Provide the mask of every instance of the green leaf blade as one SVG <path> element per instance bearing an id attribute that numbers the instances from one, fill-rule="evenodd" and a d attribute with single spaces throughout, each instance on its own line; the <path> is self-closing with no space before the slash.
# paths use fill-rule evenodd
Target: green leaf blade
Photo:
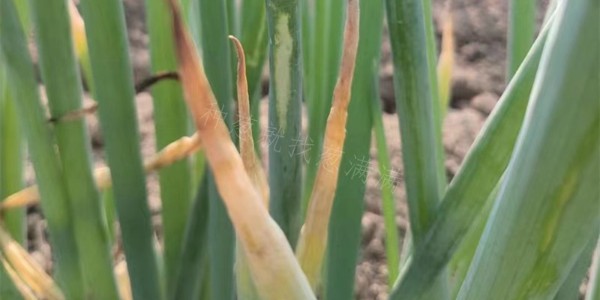
<path id="1" fill-rule="evenodd" d="M 30 156 L 35 170 L 42 201 L 42 208 L 46 216 L 55 256 L 58 282 L 66 296 L 70 298 L 83 298 L 83 284 L 78 251 L 74 236 L 70 213 L 69 198 L 60 167 L 60 163 L 54 149 L 54 143 L 51 130 L 46 120 L 40 99 L 37 85 L 33 71 L 33 65 L 27 47 L 25 35 L 17 17 L 16 10 L 11 0 L 1 0 L 0 5 L 0 53 L 8 71 L 8 81 L 15 91 L 13 98 L 15 105 L 30 151 Z"/>
<path id="2" fill-rule="evenodd" d="M 334 0 L 330 1 L 316 1 L 312 10 L 314 21 L 311 28 L 310 36 L 312 40 L 307 43 L 311 46 L 309 56 L 311 60 L 305 62 L 310 72 L 310 77 L 306 77 L 306 89 L 307 95 L 306 100 L 308 111 L 308 138 L 312 145 L 308 150 L 308 163 L 306 167 L 304 190 L 304 206 L 308 206 L 308 200 L 312 191 L 318 167 L 318 162 L 323 150 L 323 135 L 325 131 L 326 123 L 332 101 L 334 87 L 337 79 L 342 50 L 342 41 L 346 2 L 342 0 Z"/>
<path id="3" fill-rule="evenodd" d="M 419 244 L 433 219 L 437 205 L 440 200 L 440 189 L 438 161 L 439 148 L 440 143 L 436 129 L 432 91 L 430 87 L 429 66 L 426 51 L 426 36 L 425 23 L 423 17 L 423 5 L 421 1 L 387 0 L 387 7 L 394 64 L 394 89 L 396 93 L 397 108 L 401 126 L 401 132 L 408 199 L 411 218 L 411 226 L 417 246 Z"/>
<path id="4" fill-rule="evenodd" d="M 387 15 L 394 66 L 394 88 L 401 133 L 403 162 L 412 237 L 416 249 L 422 246 L 426 234 L 435 218 L 436 210 L 441 198 L 442 189 L 445 185 L 445 170 L 443 166 L 439 104 L 436 86 L 432 86 L 435 75 L 429 73 L 436 69 L 430 59 L 432 47 L 431 34 L 427 29 L 431 20 L 429 14 L 422 1 L 406 0 L 386 0 Z M 425 298 L 446 298 L 446 276 L 441 276 Z"/>
<path id="5" fill-rule="evenodd" d="M 380 98 L 375 96 L 371 110 L 373 121 L 373 129 L 375 136 L 377 151 L 378 168 L 381 177 L 380 182 L 382 207 L 382 211 L 384 216 L 384 223 L 386 234 L 385 236 L 386 258 L 388 269 L 388 284 L 391 289 L 399 273 L 399 269 L 401 264 L 401 250 L 399 246 L 399 235 L 396 223 L 396 207 L 394 197 L 394 187 L 391 164 L 385 133 L 383 122 L 381 102 Z M 375 94 L 379 95 L 379 91 Z"/>
<path id="6" fill-rule="evenodd" d="M 12 194 L 19 191 L 23 185 L 23 134 L 18 122 L 18 118 L 15 104 L 11 98 L 12 96 L 7 80 L 6 68 L 0 67 L 0 139 L 3 143 L 0 147 L 0 201 Z M 8 231 L 15 240 L 24 245 L 26 234 L 25 209 L 21 208 L 16 208 L 9 211 L 4 212 L 0 215 Z"/>
<path id="7" fill-rule="evenodd" d="M 248 85 L 248 92 L 250 99 L 252 128 L 254 141 L 260 141 L 260 118 L 259 109 L 262 96 L 262 75 L 267 53 L 267 41 L 268 37 L 266 15 L 265 0 L 245 0 L 242 2 L 241 15 L 241 28 L 240 39 L 244 48 L 246 57 L 246 69 Z M 255 142 L 255 147 L 258 154 L 260 154 L 260 144 Z"/>
<path id="8" fill-rule="evenodd" d="M 509 6 L 509 17 L 508 40 L 508 49 L 507 78 L 509 79 L 515 74 L 526 55 L 534 40 L 536 27 L 536 0 L 511 0 Z"/>
<path id="9" fill-rule="evenodd" d="M 167 293 L 171 295 L 175 287 L 176 269 L 178 265 L 184 238 L 186 224 L 191 203 L 193 190 L 190 164 L 188 160 L 183 160 L 160 170 L 159 175 L 160 191 L 162 202 L 162 214 L 164 238 L 164 254 L 167 288 Z M 187 109 L 184 102 L 181 88 L 177 82 L 165 81 L 152 87 L 152 91 L 154 114 L 154 121 L 156 136 L 156 149 L 162 149 L 170 143 L 187 134 L 188 126 Z M 146 0 L 146 9 L 150 42 L 151 65 L 153 73 L 177 70 L 177 64 L 173 44 L 173 35 L 170 26 L 171 19 L 165 0 Z"/>
<path id="10" fill-rule="evenodd" d="M 564 5 L 550 33 L 540 64 L 526 120 L 520 135 L 497 200 L 472 266 L 457 299 L 478 299 L 483 296 L 489 299 L 511 298 L 544 299 L 553 297 L 568 274 L 585 245 L 595 236 L 600 225 L 599 204 L 600 192 L 596 184 L 600 181 L 600 102 L 600 91 L 598 70 L 600 43 L 595 38 L 600 33 L 596 24 L 600 16 L 600 4 L 596 1 L 580 1 Z"/>
<path id="11" fill-rule="evenodd" d="M 208 231 L 209 209 L 208 178 L 204 177 L 193 202 L 185 233 L 184 242 L 182 249 L 180 263 L 177 272 L 176 285 L 173 294 L 169 294 L 169 298 L 187 300 L 204 299 L 209 297 L 210 288 L 205 283 L 210 281 L 210 274 L 209 272 L 210 264 L 208 260 Z"/>
<path id="12" fill-rule="evenodd" d="M 150 210 L 148 206 L 145 176 L 140 151 L 140 141 L 134 103 L 134 91 L 125 28 L 124 13 L 122 3 L 116 0 L 98 1 L 86 0 L 81 2 L 86 29 L 93 80 L 94 92 L 97 101 L 101 127 L 105 140 L 105 148 L 111 173 L 117 213 L 123 238 L 123 245 L 132 287 L 133 296 L 137 299 L 162 299 L 162 294 L 159 273 L 153 241 L 153 231 Z"/>
<path id="13" fill-rule="evenodd" d="M 119 297 L 113 273 L 112 262 L 100 196 L 96 188 L 92 173 L 89 139 L 83 119 L 67 122 L 61 122 L 60 117 L 70 112 L 76 111 L 82 108 L 82 89 L 73 50 L 67 5 L 64 1 L 31 2 L 32 19 L 35 27 L 41 69 L 51 114 L 54 118 L 59 120 L 55 127 L 58 148 L 70 201 L 75 237 L 80 256 L 86 296 L 106 299 Z"/>
<path id="14" fill-rule="evenodd" d="M 2 143 L 0 146 L 0 202 L 11 194 L 16 192 L 22 188 L 22 175 L 23 147 L 21 130 L 18 124 L 17 115 L 15 105 L 10 98 L 9 88 L 7 82 L 6 68 L 0 66 L 0 139 Z M 21 208 L 17 208 L 12 210 L 4 212 L 0 215 L 7 230 L 16 241 L 23 245 L 26 237 L 25 209 Z M 5 299 L 18 299 L 19 292 L 14 285 L 4 267 L 0 266 L 0 298 Z M 0 57 L 0 63 L 3 64 L 1 56 Z"/>
<path id="15" fill-rule="evenodd" d="M 270 71 L 269 118 L 267 135 L 269 148 L 269 163 L 270 211 L 273 218 L 281 228 L 293 247 L 296 243 L 302 222 L 301 206 L 302 180 L 301 168 L 302 155 L 293 155 L 302 149 L 297 146 L 303 143 L 300 136 L 301 126 L 302 79 L 301 56 L 300 27 L 300 9 L 298 0 L 269 0 L 266 2 L 269 39 L 269 65 Z M 317 164 L 316 160 L 309 163 Z"/>
<path id="16" fill-rule="evenodd" d="M 559 289 L 554 298 L 556 300 L 575 300 L 581 298 L 580 288 L 582 283 L 586 277 L 592 263 L 592 258 L 596 249 L 598 237 L 597 233 L 587 244 L 579 256 L 576 263 L 570 271 L 568 276 Z M 588 286 L 587 290 L 591 292 L 593 289 L 593 283 L 587 285 Z M 592 279 L 588 282 L 593 282 Z"/>
<path id="17" fill-rule="evenodd" d="M 431 228 L 426 241 L 413 258 L 411 264 L 400 282 L 395 288 L 392 297 L 406 295 L 415 297 L 423 292 L 430 283 L 451 259 L 463 239 L 485 208 L 490 195 L 498 183 L 508 163 L 522 123 L 537 69 L 547 34 L 547 27 L 537 40 L 525 61 L 508 86 L 465 159 L 461 168 L 448 187 L 438 211 L 438 216 Z"/>
<path id="18" fill-rule="evenodd" d="M 228 37 L 230 30 L 228 26 L 229 18 L 227 10 L 227 1 L 197 0 L 199 12 L 197 21 L 199 25 L 200 38 L 202 49 L 204 68 L 222 114 L 228 126 L 232 129 L 233 82 L 230 44 Z M 208 237 L 211 242 L 208 246 L 210 269 L 210 299 L 232 299 L 235 290 L 234 277 L 234 255 L 235 243 L 234 230 L 223 202 L 218 193 L 212 173 L 208 170 L 209 182 L 209 212 Z"/>

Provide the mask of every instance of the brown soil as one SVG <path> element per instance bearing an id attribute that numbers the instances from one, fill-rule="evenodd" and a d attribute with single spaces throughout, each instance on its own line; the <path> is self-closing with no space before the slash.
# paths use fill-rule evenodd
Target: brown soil
<path id="1" fill-rule="evenodd" d="M 504 88 L 506 46 L 507 0 L 454 0 L 454 15 L 456 46 L 456 63 L 453 76 L 451 106 L 444 122 L 443 138 L 446 155 L 446 168 L 450 178 L 456 173 L 466 153 L 498 99 Z M 385 238 L 380 200 L 379 174 L 371 173 L 367 179 L 367 184 L 365 212 L 362 219 L 362 250 L 357 269 L 355 290 L 358 299 L 387 299 L 387 269 L 385 263 Z M 130 54 L 133 66 L 135 80 L 139 81 L 149 75 L 148 67 L 149 55 L 147 49 L 148 39 L 144 23 L 143 0 L 124 0 L 125 4 L 131 49 Z M 37 207 L 30 209 L 29 227 L 30 249 L 35 257 L 47 268 L 51 269 L 50 248 L 45 241 L 45 223 Z M 151 95 L 143 93 L 136 98 L 143 153 L 146 158 L 155 152 Z M 402 176 L 402 161 L 398 119 L 395 114 L 384 114 L 384 123 L 393 170 Z M 385 40 L 382 52 L 381 95 L 385 111 L 391 112 L 395 110 L 389 43 Z M 401 179 L 396 184 L 395 195 L 397 210 L 396 224 L 403 235 L 408 225 L 405 200 L 404 183 Z M 151 208 L 155 216 L 156 229 L 160 233 L 160 204 L 156 177 L 152 176 L 148 181 Z M 94 158 L 97 164 L 103 163 L 102 140 L 96 118 L 92 116 L 89 123 L 92 141 L 95 149 Z M 438 38 L 440 34 L 439 28 L 444 0 L 434 0 L 434 15 Z M 376 150 L 372 146 L 371 159 L 376 160 Z M 267 102 L 263 101 L 262 108 L 265 113 Z M 29 171 L 29 183 L 34 176 Z M 546 1 L 540 7 L 541 13 Z"/>

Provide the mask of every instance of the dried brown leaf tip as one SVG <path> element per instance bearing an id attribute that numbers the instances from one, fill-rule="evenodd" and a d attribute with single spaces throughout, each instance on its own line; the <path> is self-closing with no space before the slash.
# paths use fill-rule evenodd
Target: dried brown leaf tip
<path id="1" fill-rule="evenodd" d="M 5 258 L 0 255 L 0 268 L 4 268 L 5 273 L 6 273 L 18 291 L 25 300 L 36 300 L 38 299 L 33 292 L 21 278 L 8 262 Z"/>
<path id="2" fill-rule="evenodd" d="M 122 300 L 129 300 L 133 299 L 130 278 L 128 272 L 126 260 L 122 260 L 116 264 L 114 268 L 114 272 L 116 281 L 118 286 L 119 294 Z"/>
<path id="3" fill-rule="evenodd" d="M 452 72 L 454 64 L 454 59 L 455 43 L 454 34 L 453 17 L 451 9 L 452 5 L 452 1 L 447 1 L 445 7 L 443 15 L 444 20 L 442 27 L 442 41 L 441 50 L 438 62 L 437 70 L 438 76 L 438 88 L 440 96 L 441 107 L 443 112 L 446 112 L 451 94 Z"/>
<path id="4" fill-rule="evenodd" d="M 331 110 L 327 122 L 324 139 L 323 153 L 311 195 L 307 216 L 296 250 L 297 257 L 313 289 L 316 289 L 319 283 L 324 254 L 326 248 L 328 227 L 337 184 L 340 164 L 346 133 L 347 112 L 351 96 L 351 89 L 358 47 L 359 31 L 359 0 L 348 0 L 347 17 L 345 26 L 343 50 L 339 77 L 334 90 Z"/>
<path id="5" fill-rule="evenodd" d="M 316 299 L 282 231 L 269 215 L 262 198 L 247 173 L 240 155 L 232 141 L 217 104 L 190 36 L 183 24 L 179 8 L 175 0 L 170 0 L 169 5 L 172 12 L 176 53 L 178 61 L 180 78 L 187 103 L 195 122 L 209 164 L 213 172 L 217 188 L 224 202 L 237 235 L 248 261 L 249 268 L 259 294 L 264 299 Z"/>
<path id="6" fill-rule="evenodd" d="M 265 206 L 268 206 L 269 194 L 268 181 L 264 170 L 261 165 L 255 150 L 255 146 L 252 134 L 252 122 L 250 113 L 250 109 L 244 50 L 240 41 L 233 36 L 229 36 L 235 47 L 238 56 L 237 75 L 238 108 L 239 124 L 240 152 L 245 168 L 256 189 L 261 193 Z"/>
<path id="7" fill-rule="evenodd" d="M 60 300 L 65 299 L 62 293 L 50 276 L 46 273 L 21 245 L 12 239 L 12 238 L 0 223 L 0 250 L 2 261 L 2 266 L 12 274 L 11 277 L 15 275 L 14 282 L 22 293 L 24 297 L 29 297 L 32 293 L 37 299 Z"/>
<path id="8" fill-rule="evenodd" d="M 150 173 L 172 164 L 177 161 L 184 159 L 200 150 L 201 146 L 200 140 L 197 133 L 189 137 L 183 137 L 169 144 L 158 153 L 149 159 L 145 161 L 144 166 L 146 173 Z M 38 203 L 40 198 L 37 186 L 35 185 L 24 189 L 9 196 L 0 203 L 0 212 L 8 209 L 26 206 Z M 94 170 L 94 178 L 97 186 L 101 191 L 111 186 L 110 170 L 106 167 L 101 167 Z"/>
<path id="9" fill-rule="evenodd" d="M 86 54 L 88 50 L 87 43 L 87 38 L 85 32 L 85 25 L 83 19 L 79 13 L 75 4 L 73 1 L 69 0 L 68 3 L 69 16 L 70 16 L 71 33 L 73 37 L 73 41 L 76 54 L 80 58 Z"/>
<path id="10" fill-rule="evenodd" d="M 185 136 L 169 144 L 158 153 L 144 163 L 144 168 L 147 174 L 149 173 L 170 165 L 178 161 L 188 157 L 201 149 L 201 144 L 200 139 L 197 133 L 189 137 Z"/>
<path id="11" fill-rule="evenodd" d="M 247 161 L 248 162 L 252 161 L 254 142 L 252 136 L 251 125 L 249 101 L 248 88 L 246 75 L 245 56 L 243 48 L 240 41 L 233 36 L 229 36 L 230 41 L 231 40 L 235 47 L 238 59 L 237 70 L 237 86 L 238 108 L 239 122 L 240 144 L 240 152 L 245 166 L 248 167 Z"/>

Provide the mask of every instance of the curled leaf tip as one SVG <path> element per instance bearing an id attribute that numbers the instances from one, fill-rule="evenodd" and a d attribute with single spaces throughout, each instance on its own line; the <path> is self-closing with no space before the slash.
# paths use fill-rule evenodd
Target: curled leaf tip
<path id="1" fill-rule="evenodd" d="M 260 192 L 263 199 L 263 203 L 267 206 L 269 199 L 269 192 L 268 183 L 265 172 L 261 165 L 257 155 L 254 149 L 254 142 L 252 134 L 252 126 L 250 110 L 248 87 L 246 73 L 246 65 L 245 54 L 241 42 L 235 37 L 230 34 L 229 38 L 235 46 L 236 52 L 238 57 L 237 74 L 238 111 L 239 121 L 240 153 L 246 170 L 256 189 Z"/>
<path id="2" fill-rule="evenodd" d="M 209 165 L 213 172 L 216 185 L 224 203 L 245 255 L 248 259 L 248 265 L 261 299 L 316 299 L 283 233 L 270 216 L 262 203 L 261 195 L 256 189 L 245 168 L 241 157 L 232 141 L 201 63 L 192 40 L 180 17 L 176 2 L 170 1 L 173 20 L 173 28 L 177 60 L 186 102 L 197 127 Z"/>

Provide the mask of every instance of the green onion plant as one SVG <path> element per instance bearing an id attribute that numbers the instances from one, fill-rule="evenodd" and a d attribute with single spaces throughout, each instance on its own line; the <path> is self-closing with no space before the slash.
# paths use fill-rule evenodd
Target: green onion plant
<path id="1" fill-rule="evenodd" d="M 600 153 L 600 1 L 552 1 L 538 34 L 536 30 L 536 0 L 509 1 L 507 86 L 453 179 L 447 179 L 441 128 L 451 94 L 454 53 L 452 0 L 446 1 L 439 56 L 431 0 L 251 0 L 229 1 L 189 0 L 145 0 L 145 11 L 149 40 L 151 77 L 136 85 L 133 80 L 123 6 L 118 0 L 51 0 L 0 0 L 0 299 L 174 299 L 207 300 L 354 299 L 357 265 L 361 256 L 361 225 L 368 178 L 378 172 L 384 229 L 388 295 L 391 300 L 570 299 L 599 300 Z M 402 144 L 403 172 L 409 228 L 400 231 L 395 221 L 398 202 L 379 96 L 380 55 L 384 39 L 390 40 L 396 110 Z M 53 257 L 50 274 L 28 252 L 25 206 L 41 204 Z M 157 155 L 142 158 L 134 98 L 142 87 L 148 87 L 152 98 Z M 86 117 L 98 113 L 107 167 L 94 169 Z M 146 174 L 158 170 L 161 228 L 156 230 L 148 203 Z M 32 164 L 36 183 L 26 188 L 24 166 Z M 83 108 L 84 86 L 97 104 Z M 268 100 L 263 100 L 262 88 L 268 74 Z M 268 115 L 261 115 L 260 105 L 268 105 Z M 579 292 L 587 273 L 587 290 Z"/>

